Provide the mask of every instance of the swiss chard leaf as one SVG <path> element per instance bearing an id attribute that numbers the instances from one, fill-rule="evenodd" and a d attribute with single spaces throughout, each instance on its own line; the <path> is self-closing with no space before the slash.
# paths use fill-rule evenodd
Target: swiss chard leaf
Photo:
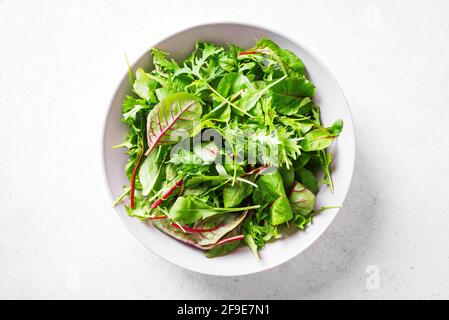
<path id="1" fill-rule="evenodd" d="M 272 98 L 272 103 L 278 113 L 285 115 L 301 114 L 305 114 L 311 111 L 313 103 L 311 99 L 315 93 L 315 87 L 311 82 L 304 77 L 295 76 L 288 78 L 272 87 L 270 90 L 270 94 Z"/>
<path id="2" fill-rule="evenodd" d="M 292 52 L 286 49 L 281 48 L 275 43 L 271 39 L 263 38 L 258 41 L 256 45 L 257 50 L 267 55 L 278 63 L 282 71 L 288 74 L 294 74 L 305 75 L 305 67 L 302 61 Z"/>
<path id="3" fill-rule="evenodd" d="M 313 210 L 315 203 L 315 197 L 314 193 L 309 190 L 299 183 L 295 181 L 295 184 L 289 197 L 290 204 L 293 212 L 295 214 L 307 215 Z"/>
<path id="4" fill-rule="evenodd" d="M 193 130 L 196 122 L 198 122 L 201 116 L 202 110 L 201 104 L 196 96 L 186 93 L 175 93 L 167 97 L 157 105 L 154 108 L 148 115 L 147 124 L 147 138 L 149 147 L 146 155 L 150 154 L 157 145 L 170 143 L 169 144 L 178 142 L 180 137 L 185 137 L 186 133 L 189 136 Z"/>
<path id="5" fill-rule="evenodd" d="M 323 150 L 329 146 L 337 136 L 341 133 L 343 126 L 343 121 L 340 119 L 335 122 L 331 127 L 327 128 L 319 128 L 309 132 L 305 135 L 303 140 L 301 142 L 301 148 L 305 151 L 316 151 Z"/>

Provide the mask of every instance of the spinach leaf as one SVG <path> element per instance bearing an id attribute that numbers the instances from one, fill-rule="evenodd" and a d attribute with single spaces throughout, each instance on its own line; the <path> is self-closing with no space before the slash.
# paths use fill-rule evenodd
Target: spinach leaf
<path id="1" fill-rule="evenodd" d="M 278 170 L 274 170 L 271 172 L 260 176 L 256 181 L 258 188 L 254 192 L 253 197 L 254 203 L 263 205 L 264 204 L 271 203 L 269 213 L 270 211 L 270 222 L 275 226 L 291 220 L 293 216 L 292 210 L 285 192 L 283 179 Z"/>
<path id="2" fill-rule="evenodd" d="M 163 169 L 164 167 L 163 163 L 166 155 L 166 149 L 161 146 L 157 151 L 149 155 L 144 161 L 140 167 L 138 174 L 140 184 L 142 185 L 142 195 L 145 196 L 149 195 L 152 190 L 156 187 L 161 184 L 161 180 L 165 173 Z"/>
<path id="3" fill-rule="evenodd" d="M 248 184 L 240 181 L 236 181 L 233 185 L 228 185 L 224 187 L 223 192 L 223 204 L 225 208 L 234 207 L 238 205 L 252 193 L 252 187 Z"/>
<path id="4" fill-rule="evenodd" d="M 317 193 L 318 189 L 318 181 L 314 174 L 309 169 L 305 168 L 301 168 L 297 169 L 295 167 L 295 172 L 298 176 L 298 180 L 308 189 L 314 193 Z"/>
<path id="5" fill-rule="evenodd" d="M 218 214 L 232 212 L 244 211 L 257 208 L 260 206 L 252 206 L 233 208 L 225 208 L 213 207 L 198 199 L 199 198 L 188 196 L 190 197 L 178 197 L 168 213 L 167 214 L 172 220 L 178 222 L 182 224 L 187 224 L 194 223 L 200 219 L 204 219 Z"/>
<path id="6" fill-rule="evenodd" d="M 283 181 L 285 190 L 287 190 L 287 192 L 291 189 L 294 183 L 295 176 L 295 172 L 293 167 L 291 166 L 288 168 L 284 167 L 281 167 L 278 169 L 280 174 L 281 174 Z"/>

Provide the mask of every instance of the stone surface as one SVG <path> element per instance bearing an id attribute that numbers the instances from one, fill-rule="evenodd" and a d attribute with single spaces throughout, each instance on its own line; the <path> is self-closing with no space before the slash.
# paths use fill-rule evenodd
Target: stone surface
<path id="1" fill-rule="evenodd" d="M 0 160 L 0 298 L 269 298 L 286 299 L 345 298 L 449 298 L 449 196 L 449 146 L 447 140 L 449 116 L 449 1 L 370 1 L 368 5 L 355 1 L 285 1 L 273 7 L 273 1 L 227 1 L 226 7 L 223 2 L 189 1 L 94 1 L 0 1 L 0 145 L 2 149 Z M 357 137 L 357 157 L 353 183 L 343 209 L 326 233 L 300 256 L 276 269 L 250 276 L 230 278 L 210 277 L 185 271 L 158 258 L 135 241 L 114 214 L 102 175 L 101 143 L 104 115 L 113 92 L 126 69 L 123 52 L 133 61 L 158 39 L 194 24 L 218 21 L 246 22 L 271 27 L 306 45 L 325 62 L 342 86 L 353 113 Z"/>

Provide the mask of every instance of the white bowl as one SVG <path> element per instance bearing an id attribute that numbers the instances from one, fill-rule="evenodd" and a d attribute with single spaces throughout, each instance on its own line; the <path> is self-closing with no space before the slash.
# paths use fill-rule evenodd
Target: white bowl
<path id="1" fill-rule="evenodd" d="M 186 57 L 192 50 L 196 41 L 208 41 L 219 44 L 234 43 L 244 48 L 250 48 L 255 44 L 255 40 L 262 37 L 268 37 L 284 48 L 290 49 L 303 60 L 311 80 L 317 88 L 316 103 L 321 106 L 323 124 L 328 125 L 338 118 L 344 119 L 344 129 L 339 138 L 331 147 L 334 157 L 333 170 L 332 174 L 335 188 L 334 194 L 322 185 L 317 197 L 317 206 L 342 205 L 351 182 L 355 153 L 355 140 L 352 120 L 346 100 L 337 82 L 321 61 L 302 45 L 279 34 L 261 27 L 229 23 L 199 25 L 177 33 L 153 45 L 155 47 L 168 51 L 178 61 Z M 246 246 L 241 247 L 227 256 L 210 259 L 205 257 L 204 252 L 180 242 L 159 231 L 151 225 L 129 217 L 122 206 L 116 206 L 117 212 L 123 222 L 134 236 L 149 249 L 164 259 L 184 268 L 201 273 L 215 275 L 241 275 L 259 272 L 279 265 L 298 255 L 320 237 L 337 215 L 338 209 L 328 210 L 316 216 L 312 224 L 304 231 L 298 231 L 289 236 L 267 244 L 260 252 L 261 260 L 257 260 Z M 110 147 L 123 141 L 128 128 L 121 122 L 121 105 L 124 96 L 130 92 L 128 77 L 124 70 L 124 76 L 112 99 L 105 124 L 103 146 L 104 163 L 107 182 L 113 200 L 123 192 L 122 186 L 129 184 L 124 172 L 127 157 L 122 150 L 114 150 Z M 146 51 L 132 67 L 134 71 L 139 67 L 151 68 L 150 54 Z"/>

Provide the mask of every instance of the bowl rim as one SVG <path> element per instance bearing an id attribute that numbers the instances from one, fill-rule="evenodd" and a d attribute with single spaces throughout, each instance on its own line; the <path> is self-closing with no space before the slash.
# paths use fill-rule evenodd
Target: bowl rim
<path id="1" fill-rule="evenodd" d="M 318 63 L 341 94 L 348 112 L 352 129 L 352 142 L 353 147 L 352 151 L 349 182 L 343 193 L 343 198 L 342 207 L 346 200 L 348 192 L 352 183 L 354 172 L 356 153 L 356 135 L 353 117 L 346 97 L 340 85 L 332 73 L 327 66 L 317 55 L 301 42 L 286 35 L 282 32 L 274 28 L 252 23 L 244 23 L 233 21 L 221 21 L 219 22 L 211 22 L 196 24 L 179 29 L 179 30 L 152 42 L 149 48 L 155 47 L 159 44 L 180 33 L 186 32 L 194 29 L 206 27 L 235 26 L 254 28 L 267 31 L 278 35 L 302 48 L 305 51 Z M 260 269 L 252 271 L 245 271 L 239 274 L 211 273 L 186 267 L 178 264 L 155 251 L 136 235 L 120 213 L 117 207 L 113 208 L 119 217 L 121 221 L 135 240 L 146 248 L 154 255 L 182 269 L 209 276 L 230 277 L 236 277 L 261 273 L 276 268 L 298 256 L 305 251 L 321 237 L 333 222 L 341 209 L 340 205 L 336 210 L 334 215 L 327 225 L 319 233 L 313 241 L 303 248 L 303 250 L 285 259 Z M 101 149 L 102 154 L 101 159 L 103 170 L 103 181 L 110 198 L 114 204 L 116 200 L 110 186 L 110 180 L 107 170 L 105 149 L 106 147 L 106 133 L 108 124 L 108 120 L 111 114 L 113 102 L 116 94 L 126 80 L 127 72 L 119 79 L 121 79 L 115 88 L 114 92 L 109 100 L 108 106 L 106 110 L 102 128 Z M 148 49 L 129 64 L 131 69 L 143 58 L 148 54 Z"/>

